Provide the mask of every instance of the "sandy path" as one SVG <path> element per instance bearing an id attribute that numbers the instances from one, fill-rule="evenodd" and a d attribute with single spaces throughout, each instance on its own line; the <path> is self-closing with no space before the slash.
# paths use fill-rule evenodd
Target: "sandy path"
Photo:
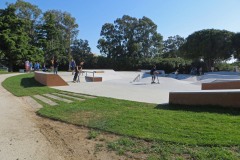
<path id="1" fill-rule="evenodd" d="M 14 96 L 10 93 L 5 90 L 1 85 L 0 88 L 0 159 L 5 160 L 13 160 L 20 159 L 31 160 L 33 159 L 38 160 L 59 159 L 59 160 L 63 159 L 57 153 L 51 146 L 48 140 L 42 134 L 39 129 L 34 122 L 26 109 L 26 104 L 22 100 L 22 99 Z M 0 75 L 0 84 L 6 78 L 13 75 L 8 74 L 6 75 Z"/>

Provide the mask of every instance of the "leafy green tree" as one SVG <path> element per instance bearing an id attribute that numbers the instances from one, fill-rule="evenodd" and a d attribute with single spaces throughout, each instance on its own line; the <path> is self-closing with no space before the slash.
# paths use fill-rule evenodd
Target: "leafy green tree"
<path id="1" fill-rule="evenodd" d="M 78 29 L 77 31 L 78 24 L 76 24 L 76 22 L 75 18 L 70 15 L 69 13 L 65 12 L 62 14 L 63 18 L 63 23 L 62 23 L 65 34 L 64 33 L 65 45 L 66 45 L 65 48 L 67 52 L 68 56 L 68 60 L 69 64 L 71 63 L 72 56 L 71 55 L 71 46 L 76 38 L 76 37 L 78 33 Z M 70 69 L 70 65 L 69 66 L 69 71 Z"/>
<path id="2" fill-rule="evenodd" d="M 209 29 L 204 29 L 206 30 L 201 30 L 193 33 L 186 38 L 186 42 L 181 48 L 182 54 L 186 57 L 192 59 L 203 59 L 206 64 L 209 71 L 212 65 L 214 67 L 214 63 L 218 61 L 225 60 L 229 58 L 230 58 L 233 53 L 232 44 L 231 40 L 234 33 L 225 30 Z"/>
<path id="3" fill-rule="evenodd" d="M 16 8 L 16 10 L 15 12 L 17 16 L 23 20 L 25 25 L 24 24 L 24 29 L 25 31 L 31 39 L 31 41 L 30 43 L 37 46 L 38 41 L 37 36 L 37 26 L 39 25 L 40 21 L 40 16 L 42 12 L 36 5 L 32 5 L 31 3 L 23 1 L 24 0 L 17 0 L 15 4 L 9 4 Z"/>
<path id="4" fill-rule="evenodd" d="M 162 46 L 162 37 L 157 31 L 157 25 L 152 22 L 149 18 L 145 17 L 138 19 L 125 15 L 121 18 L 119 18 L 114 21 L 114 24 L 109 23 L 103 24 L 101 32 L 101 37 L 98 42 L 98 47 L 103 55 L 109 58 L 112 58 L 116 60 L 119 59 L 131 58 L 136 59 L 145 57 L 152 57 L 156 56 L 161 52 Z"/>
<path id="5" fill-rule="evenodd" d="M 72 56 L 74 60 L 78 63 L 81 61 L 86 61 L 91 53 L 91 48 L 90 48 L 87 40 L 83 40 L 82 39 L 78 40 L 75 40 L 72 46 L 71 45 Z"/>
<path id="6" fill-rule="evenodd" d="M 136 46 L 140 48 L 139 51 L 139 56 L 142 57 L 146 58 L 147 57 L 153 57 L 158 56 L 161 54 L 162 50 L 162 42 L 163 36 L 162 38 L 161 34 L 157 33 L 157 25 L 150 19 L 144 16 L 143 18 L 138 20 L 138 24 L 136 30 L 136 43 L 135 41 Z M 134 30 L 133 32 L 135 32 Z"/>
<path id="7" fill-rule="evenodd" d="M 77 28 L 78 26 L 75 21 L 75 18 L 71 17 L 72 16 L 68 13 L 55 10 L 50 10 L 46 12 L 45 12 L 43 16 L 43 24 L 41 28 L 41 32 L 39 34 L 41 38 L 40 42 L 41 40 L 42 47 L 45 53 L 45 61 L 49 62 L 52 57 L 55 56 L 59 58 L 63 63 L 68 63 L 71 59 L 71 46 L 73 42 L 76 37 L 78 32 Z"/>
<path id="8" fill-rule="evenodd" d="M 8 62 L 9 67 L 9 71 L 13 71 L 13 65 L 22 64 L 26 59 L 30 59 L 31 57 L 36 55 L 36 57 L 40 58 L 42 57 L 38 55 L 42 55 L 42 51 L 30 44 L 31 39 L 25 31 L 25 27 L 26 25 L 24 20 L 18 17 L 15 13 L 16 10 L 14 6 L 10 5 L 5 9 L 0 10 L 0 42 L 1 40 L 0 47 L 1 53 L 3 53 L 4 57 Z"/>
<path id="9" fill-rule="evenodd" d="M 45 55 L 44 54 L 45 60 L 46 62 L 50 62 L 50 61 L 54 56 L 57 57 L 61 57 L 64 59 L 66 59 L 65 49 L 63 33 L 61 23 L 61 12 L 59 11 L 52 10 L 45 12 L 43 16 L 43 24 L 41 28 L 42 29 L 40 33 L 41 35 L 41 41 L 42 45 Z"/>
<path id="10" fill-rule="evenodd" d="M 240 33 L 236 33 L 236 35 L 235 33 L 232 39 L 232 44 L 235 51 L 234 53 L 234 57 L 238 58 L 239 60 L 240 58 Z"/>
<path id="11" fill-rule="evenodd" d="M 35 61 L 43 62 L 43 53 L 39 48 L 41 47 L 39 43 L 38 34 L 38 29 L 41 22 L 40 19 L 42 12 L 37 6 L 23 0 L 17 0 L 16 3 L 12 4 L 9 4 L 16 8 L 16 10 L 15 12 L 17 16 L 18 17 L 24 21 L 24 31 L 28 36 L 30 38 L 28 43 L 33 46 L 35 46 L 33 49 L 34 53 L 29 57 L 29 60 L 34 62 Z"/>
<path id="12" fill-rule="evenodd" d="M 166 58 L 174 58 L 181 57 L 180 53 L 179 48 L 184 44 L 185 40 L 184 38 L 178 35 L 174 36 L 167 37 L 169 38 L 163 42 L 163 57 Z"/>

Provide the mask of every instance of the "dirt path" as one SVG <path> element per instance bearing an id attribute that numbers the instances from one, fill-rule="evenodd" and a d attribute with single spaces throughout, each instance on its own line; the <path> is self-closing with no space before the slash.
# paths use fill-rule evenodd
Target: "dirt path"
<path id="1" fill-rule="evenodd" d="M 106 141 L 112 140 L 117 138 L 116 136 L 108 134 L 101 134 L 98 139 L 91 140 L 87 139 L 89 129 L 54 121 L 40 117 L 36 115 L 34 109 L 21 98 L 15 97 L 1 86 L 0 87 L 0 159 L 9 160 L 58 160 L 116 160 L 114 159 L 121 160 L 129 158 L 118 156 L 113 152 L 109 152 L 106 148 Z M 0 84 L 6 78 L 13 75 L 0 75 Z"/>
<path id="2" fill-rule="evenodd" d="M 63 159 L 51 146 L 51 145 L 47 140 L 41 133 L 39 127 L 33 122 L 31 117 L 27 116 L 30 114 L 26 110 L 26 106 L 20 98 L 14 96 L 3 88 L 4 87 L 0 86 L 0 143 L 0 159 L 9 160 L 24 159 L 28 160 L 33 159 L 37 160 L 50 159 Z M 6 78 L 13 75 L 7 74 L 9 75 L 0 75 L 0 84 Z"/>

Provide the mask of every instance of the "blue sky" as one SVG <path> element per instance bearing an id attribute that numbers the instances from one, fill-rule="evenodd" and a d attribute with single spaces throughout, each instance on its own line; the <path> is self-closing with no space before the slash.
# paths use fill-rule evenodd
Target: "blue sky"
<path id="1" fill-rule="evenodd" d="M 127 15 L 138 18 L 145 16 L 151 19 L 158 27 L 158 32 L 166 39 L 170 36 L 179 35 L 185 38 L 189 35 L 198 30 L 214 28 L 215 29 L 223 29 L 234 32 L 240 32 L 240 0 L 24 0 L 38 6 L 43 12 L 53 9 L 69 12 L 72 16 L 76 18 L 76 22 L 78 23 L 80 32 L 78 38 L 88 40 L 93 53 L 100 53 L 96 46 L 97 46 L 97 42 L 100 36 L 101 27 L 106 23 L 113 23 L 117 18 L 121 18 L 123 15 Z M 15 3 L 17 0 L 0 0 L 0 8 L 4 8 L 6 7 L 5 3 Z"/>

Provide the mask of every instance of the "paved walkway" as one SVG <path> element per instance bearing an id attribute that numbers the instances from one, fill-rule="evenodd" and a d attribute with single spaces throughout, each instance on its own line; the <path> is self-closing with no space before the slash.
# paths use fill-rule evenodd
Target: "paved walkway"
<path id="1" fill-rule="evenodd" d="M 34 122 L 33 116 L 34 114 L 33 112 L 29 113 L 28 108 L 29 106 L 20 98 L 14 96 L 3 88 L 4 87 L 0 86 L 0 159 L 3 160 L 42 160 L 57 159 L 61 160 L 62 158 L 51 148 L 50 144 L 47 140 L 42 134 Z M 8 77 L 12 76 L 14 74 L 8 74 L 4 75 L 0 75 L 0 84 Z"/>

